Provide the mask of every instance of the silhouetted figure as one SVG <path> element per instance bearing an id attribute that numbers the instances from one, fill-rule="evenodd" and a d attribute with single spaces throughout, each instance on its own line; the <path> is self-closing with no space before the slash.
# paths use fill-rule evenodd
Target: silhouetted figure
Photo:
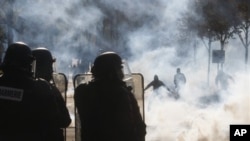
<path id="1" fill-rule="evenodd" d="M 54 124 L 48 131 L 50 131 L 50 140 L 53 141 L 64 141 L 64 132 L 63 128 L 64 128 L 68 127 L 71 122 L 71 120 L 70 115 L 65 102 L 62 95 L 58 89 L 55 85 L 53 79 L 53 64 L 55 61 L 55 60 L 52 56 L 51 52 L 47 49 L 42 47 L 40 47 L 33 50 L 32 51 L 33 56 L 35 57 L 36 61 L 35 77 L 38 78 L 42 78 L 49 82 L 53 93 L 55 97 L 57 109 L 55 112 L 57 115 L 57 120 Z"/>
<path id="2" fill-rule="evenodd" d="M 179 91 L 186 83 L 186 78 L 184 74 L 182 73 L 180 68 L 177 68 L 176 70 L 176 74 L 174 76 L 174 80 L 175 88 L 177 92 L 178 94 L 179 92 Z"/>
<path id="3" fill-rule="evenodd" d="M 155 90 L 162 86 L 167 88 L 169 90 L 165 84 L 160 80 L 159 81 L 158 75 L 154 75 L 154 80 L 152 81 L 146 86 L 144 90 L 146 90 L 152 86 L 153 88 L 153 90 Z"/>
<path id="4" fill-rule="evenodd" d="M 48 141 L 49 135 L 47 131 L 56 120 L 56 116 L 55 112 L 56 108 L 55 102 L 53 98 L 49 84 L 45 80 L 37 79 L 37 80 L 32 77 L 32 62 L 35 61 L 29 46 L 21 42 L 17 42 L 12 44 L 8 47 L 1 67 L 3 71 L 3 76 L 0 77 L 0 141 Z"/>
<path id="5" fill-rule="evenodd" d="M 234 81 L 233 77 L 227 74 L 221 70 L 220 70 L 217 75 L 215 79 L 215 82 L 217 86 L 223 90 L 227 90 L 229 86 L 230 80 L 233 82 Z"/>
<path id="6" fill-rule="evenodd" d="M 122 69 L 122 61 L 119 55 L 113 52 L 105 52 L 99 56 L 95 59 L 94 64 L 91 70 L 94 80 L 86 84 L 81 84 L 75 89 L 75 93 L 74 97 L 77 110 L 78 110 L 81 122 L 81 135 L 82 141 L 144 141 L 146 133 L 146 126 L 141 116 L 137 102 L 133 94 L 128 88 L 123 80 L 124 75 Z"/>

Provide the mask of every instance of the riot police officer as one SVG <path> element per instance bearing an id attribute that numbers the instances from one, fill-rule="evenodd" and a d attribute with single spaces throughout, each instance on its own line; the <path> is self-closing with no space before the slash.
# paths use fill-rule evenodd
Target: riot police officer
<path id="1" fill-rule="evenodd" d="M 32 72 L 32 63 L 34 60 L 31 50 L 28 45 L 22 42 L 15 42 L 8 47 L 1 67 L 3 74 L 0 78 L 0 141 L 48 141 L 48 137 L 49 135 L 47 131 L 56 120 L 55 109 L 55 102 L 51 93 L 50 87 L 46 81 L 40 79 L 34 80 Z"/>
<path id="2" fill-rule="evenodd" d="M 64 141 L 65 139 L 63 132 L 64 130 L 62 129 L 68 127 L 71 122 L 71 120 L 69 112 L 66 106 L 66 104 L 61 93 L 56 86 L 53 80 L 53 64 L 55 61 L 55 60 L 52 56 L 51 52 L 46 48 L 42 47 L 39 47 L 31 51 L 36 60 L 35 77 L 38 78 L 42 78 L 49 82 L 52 90 L 53 95 L 54 94 L 56 101 L 57 110 L 55 112 L 57 115 L 57 122 L 54 123 L 54 126 L 49 129 L 50 136 L 50 140 L 53 141 Z"/>
<path id="3" fill-rule="evenodd" d="M 121 57 L 117 54 L 113 52 L 106 52 L 95 58 L 93 67 L 91 69 L 93 76 L 93 80 L 87 84 L 81 84 L 75 89 L 75 93 L 74 97 L 77 110 L 79 114 L 81 122 L 81 135 L 82 141 L 143 141 L 146 134 L 146 126 L 140 114 L 139 108 L 136 100 L 134 96 L 123 80 L 124 75 L 122 69 L 122 61 Z"/>

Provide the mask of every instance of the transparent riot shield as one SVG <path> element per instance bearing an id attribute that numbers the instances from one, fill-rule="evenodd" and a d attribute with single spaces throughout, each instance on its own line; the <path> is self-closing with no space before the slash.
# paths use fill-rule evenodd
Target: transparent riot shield
<path id="1" fill-rule="evenodd" d="M 145 121 L 144 106 L 144 79 L 142 74 L 138 73 L 132 73 L 130 78 L 129 76 L 128 79 L 123 80 L 125 81 L 127 85 L 132 87 L 132 91 L 135 96 L 136 99 L 138 103 L 140 110 L 142 116 L 144 121 Z"/>
<path id="2" fill-rule="evenodd" d="M 67 98 L 65 97 L 67 96 L 66 93 L 67 95 L 68 81 L 66 75 L 62 73 L 53 73 L 53 80 L 57 88 L 58 88 L 62 95 L 66 103 Z"/>
<path id="3" fill-rule="evenodd" d="M 78 85 L 87 83 L 92 80 L 92 74 L 79 74 L 75 75 L 75 77 L 73 79 L 73 83 L 75 89 Z"/>
<path id="4" fill-rule="evenodd" d="M 75 91 L 75 88 L 81 84 L 83 84 L 87 83 L 92 80 L 92 74 L 77 74 L 73 79 L 73 83 L 74 89 Z M 81 141 L 81 127 L 79 115 L 76 109 L 76 107 L 74 112 L 75 116 L 75 141 Z"/>
<path id="5" fill-rule="evenodd" d="M 128 75 L 125 74 L 125 78 L 124 81 L 125 81 L 127 85 L 132 87 L 132 91 L 134 94 L 139 106 L 140 110 L 142 116 L 144 121 L 145 121 L 144 106 L 144 79 L 142 74 L 138 73 L 132 73 Z M 74 89 L 79 85 L 83 83 L 87 83 L 92 80 L 92 74 L 79 74 L 75 76 L 73 80 Z M 81 141 L 81 129 L 79 115 L 76 109 L 75 110 L 75 141 Z"/>
<path id="6" fill-rule="evenodd" d="M 74 114 L 74 110 L 71 110 L 70 112 L 70 108 L 69 106 L 71 102 L 72 104 L 72 100 L 69 99 L 69 97 L 67 97 L 68 84 L 68 80 L 65 74 L 61 73 L 53 73 L 53 79 L 54 83 L 61 93 L 63 98 L 64 98 L 64 100 L 68 109 L 69 109 L 70 115 L 73 115 Z M 73 128 L 71 124 L 68 128 L 64 129 L 64 138 L 65 136 L 64 140 L 67 141 L 71 141 L 72 136 L 74 136 L 74 130 L 72 130 Z"/>

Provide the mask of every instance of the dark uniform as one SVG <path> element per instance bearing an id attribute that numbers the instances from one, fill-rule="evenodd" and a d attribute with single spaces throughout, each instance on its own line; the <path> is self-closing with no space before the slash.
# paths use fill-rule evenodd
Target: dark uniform
<path id="1" fill-rule="evenodd" d="M 60 92 L 57 87 L 53 84 L 51 84 L 53 96 L 54 94 L 56 101 L 56 109 L 57 107 L 56 114 L 56 119 L 57 119 L 53 127 L 50 131 L 50 141 L 64 141 L 66 137 L 64 135 L 64 129 L 68 127 L 70 125 L 71 121 L 70 115 L 68 110 L 66 106 L 66 104 Z"/>
<path id="2" fill-rule="evenodd" d="M 96 58 L 92 71 L 94 78 L 93 82 L 86 84 L 82 84 L 78 86 L 75 90 L 75 103 L 80 117 L 81 123 L 81 135 L 82 141 L 144 141 L 146 133 L 146 126 L 141 116 L 137 102 L 134 96 L 126 85 L 122 80 L 123 76 L 121 65 L 122 64 L 121 59 L 117 54 L 108 52 L 101 55 Z"/>
<path id="3" fill-rule="evenodd" d="M 7 50 L 4 59 L 2 66 L 3 74 L 0 78 L 0 141 L 47 141 L 49 135 L 47 131 L 56 120 L 56 115 L 54 114 L 55 108 L 55 102 L 53 96 L 52 96 L 50 87 L 46 81 L 39 79 L 35 80 L 32 76 L 31 69 L 31 64 L 33 60 L 30 48 L 26 44 L 19 42 L 10 45 Z"/>
<path id="4" fill-rule="evenodd" d="M 49 131 L 50 141 L 64 141 L 65 139 L 63 131 L 63 128 L 65 128 L 69 126 L 71 122 L 71 120 L 69 112 L 66 106 L 66 104 L 60 92 L 53 82 L 52 78 L 53 68 L 53 62 L 55 62 L 49 50 L 45 48 L 41 47 L 40 47 L 33 50 L 32 53 L 36 60 L 36 69 L 35 76 L 38 78 L 42 78 L 49 82 L 51 82 L 50 85 L 50 86 L 52 90 L 52 94 L 54 95 L 56 103 L 56 110 L 55 112 L 57 121 L 56 119 L 56 121 L 53 125 L 48 131 Z"/>

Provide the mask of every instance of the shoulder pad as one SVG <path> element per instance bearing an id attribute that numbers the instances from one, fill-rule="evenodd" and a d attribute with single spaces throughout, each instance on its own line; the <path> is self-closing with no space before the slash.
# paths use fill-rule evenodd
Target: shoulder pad
<path id="1" fill-rule="evenodd" d="M 50 83 L 44 79 L 40 78 L 37 78 L 35 81 L 37 85 L 35 86 L 40 87 L 41 87 L 45 89 L 47 88 L 51 90 L 52 89 Z"/>

